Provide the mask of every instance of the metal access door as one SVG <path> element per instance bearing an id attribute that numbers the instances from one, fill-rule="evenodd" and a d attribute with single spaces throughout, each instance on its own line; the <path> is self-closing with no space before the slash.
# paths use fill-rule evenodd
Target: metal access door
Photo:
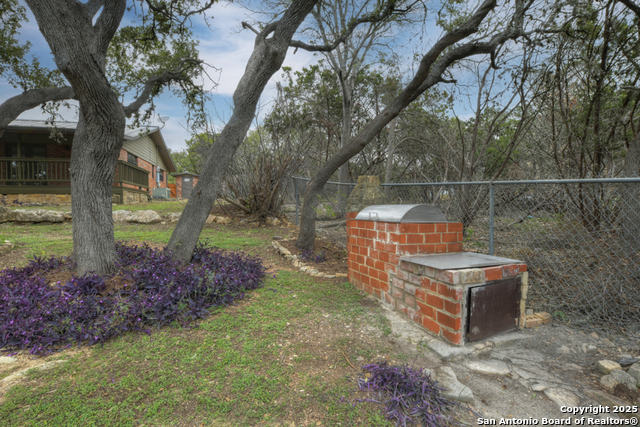
<path id="1" fill-rule="evenodd" d="M 182 182 L 182 198 L 188 199 L 193 189 L 193 181 L 191 177 L 183 177 Z"/>
<path id="2" fill-rule="evenodd" d="M 499 333 L 517 330 L 518 324 L 521 289 L 521 277 L 517 277 L 490 282 L 485 285 L 474 287 L 469 289 L 467 333 L 469 342 L 489 337 Z"/>

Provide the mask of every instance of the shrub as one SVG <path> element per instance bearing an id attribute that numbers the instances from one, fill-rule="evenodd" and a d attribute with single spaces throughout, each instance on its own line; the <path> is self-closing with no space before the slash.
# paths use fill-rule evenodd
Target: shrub
<path id="1" fill-rule="evenodd" d="M 423 426 L 462 425 L 449 414 L 457 404 L 444 398 L 441 394 L 442 388 L 428 375 L 424 374 L 422 369 L 414 370 L 407 366 L 398 367 L 389 365 L 384 362 L 379 364 L 372 364 L 363 366 L 363 370 L 368 373 L 368 378 L 358 380 L 359 390 L 376 393 L 379 400 L 365 399 L 377 403 L 385 403 L 385 414 L 387 419 L 396 421 L 396 425 L 405 426 L 409 423 L 413 424 L 416 417 Z"/>
<path id="2" fill-rule="evenodd" d="M 182 266 L 173 260 L 169 252 L 156 250 L 146 246 L 128 246 L 118 243 L 117 248 L 121 270 L 117 279 L 125 284 L 116 289 L 108 290 L 106 281 L 113 278 L 90 275 L 75 277 L 59 286 L 48 281 L 46 275 L 63 267 L 74 268 L 72 262 L 66 258 L 34 259 L 25 268 L 4 270 L 0 275 L 0 348 L 30 349 L 31 354 L 46 353 L 72 342 L 94 344 L 103 342 L 128 330 L 141 330 L 151 325 L 159 327 L 177 321 L 187 324 L 207 315 L 210 307 L 226 306 L 244 297 L 244 292 L 261 286 L 265 270 L 260 260 L 241 254 L 213 250 L 200 245 L 195 251 L 190 265 Z"/>

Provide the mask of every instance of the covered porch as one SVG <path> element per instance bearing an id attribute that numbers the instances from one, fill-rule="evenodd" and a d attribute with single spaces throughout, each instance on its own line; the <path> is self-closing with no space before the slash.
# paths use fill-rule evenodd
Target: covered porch
<path id="1" fill-rule="evenodd" d="M 47 199 L 46 195 L 67 195 L 68 197 L 57 198 L 59 200 L 70 199 L 70 158 L 41 158 L 31 157 L 27 158 L 7 157 L 0 157 L 0 194 L 9 196 L 22 195 L 29 199 L 35 199 L 35 195 L 42 195 L 43 201 Z M 120 204 L 134 203 L 147 200 L 149 196 L 149 171 L 119 159 L 116 165 L 115 178 L 113 184 L 112 202 Z"/>

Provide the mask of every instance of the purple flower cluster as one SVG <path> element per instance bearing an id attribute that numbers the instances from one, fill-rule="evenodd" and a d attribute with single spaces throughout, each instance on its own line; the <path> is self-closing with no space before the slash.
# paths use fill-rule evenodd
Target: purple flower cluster
<path id="1" fill-rule="evenodd" d="M 420 369 L 415 371 L 408 366 L 390 366 L 385 362 L 378 364 L 363 365 L 363 370 L 369 373 L 369 378 L 358 379 L 359 390 L 377 393 L 379 400 L 369 399 L 364 400 L 379 403 L 384 401 L 386 418 L 390 420 L 395 420 L 397 425 L 405 426 L 409 423 L 413 424 L 417 418 L 423 426 L 445 426 L 459 424 L 450 414 L 451 410 L 458 404 L 442 397 L 440 386 Z"/>
<path id="2" fill-rule="evenodd" d="M 326 261 L 326 258 L 324 250 L 317 254 L 314 254 L 314 252 L 310 250 L 302 250 L 300 257 L 304 262 L 310 262 L 321 263 Z"/>
<path id="3" fill-rule="evenodd" d="M 195 249 L 191 264 L 184 266 L 173 260 L 169 252 L 156 250 L 147 246 L 129 246 L 117 244 L 120 268 L 119 281 L 126 284 L 117 289 L 107 291 L 106 281 L 112 278 L 93 275 L 75 277 L 60 286 L 52 285 L 47 278 L 47 273 L 59 270 L 63 267 L 73 268 L 72 262 L 66 258 L 34 259 L 28 266 L 18 269 L 10 269 L 0 272 L 0 348 L 29 349 L 32 354 L 47 353 L 73 342 L 94 344 L 101 343 L 128 330 L 143 330 L 145 325 L 161 326 L 176 321 L 187 324 L 208 314 L 207 308 L 231 305 L 234 300 L 243 298 L 246 291 L 262 286 L 265 269 L 260 260 L 241 254 L 224 252 L 200 246 Z"/>

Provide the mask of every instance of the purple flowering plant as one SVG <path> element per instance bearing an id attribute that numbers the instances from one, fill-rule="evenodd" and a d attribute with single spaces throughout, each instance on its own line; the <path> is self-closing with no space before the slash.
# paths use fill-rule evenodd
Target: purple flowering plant
<path id="1" fill-rule="evenodd" d="M 411 424 L 434 427 L 439 426 L 462 425 L 453 415 L 453 409 L 457 406 L 461 406 L 457 402 L 451 401 L 442 396 L 443 388 L 427 373 L 420 369 L 415 370 L 408 366 L 390 366 L 385 362 L 377 364 L 369 364 L 362 367 L 367 377 L 358 379 L 359 390 L 368 392 L 376 398 L 358 400 L 385 404 L 384 412 L 387 419 L 395 422 L 397 426 L 404 426 Z"/>
<path id="2" fill-rule="evenodd" d="M 177 321 L 186 325 L 207 315 L 210 308 L 229 305 L 245 296 L 245 292 L 262 286 L 265 270 L 260 260 L 241 253 L 231 253 L 198 245 L 190 264 L 180 265 L 167 251 L 153 249 L 147 245 L 133 246 L 117 243 L 120 270 L 118 274 L 123 286 L 109 290 L 106 283 L 112 276 L 105 277 L 89 274 L 77 277 L 59 285 L 51 283 L 47 278 L 47 274 L 76 267 L 68 258 L 35 258 L 25 267 L 0 271 L 0 348 L 11 350 L 28 348 L 31 354 L 44 354 L 74 343 L 98 344 L 129 330 L 143 330 L 150 325 L 159 327 Z"/>

